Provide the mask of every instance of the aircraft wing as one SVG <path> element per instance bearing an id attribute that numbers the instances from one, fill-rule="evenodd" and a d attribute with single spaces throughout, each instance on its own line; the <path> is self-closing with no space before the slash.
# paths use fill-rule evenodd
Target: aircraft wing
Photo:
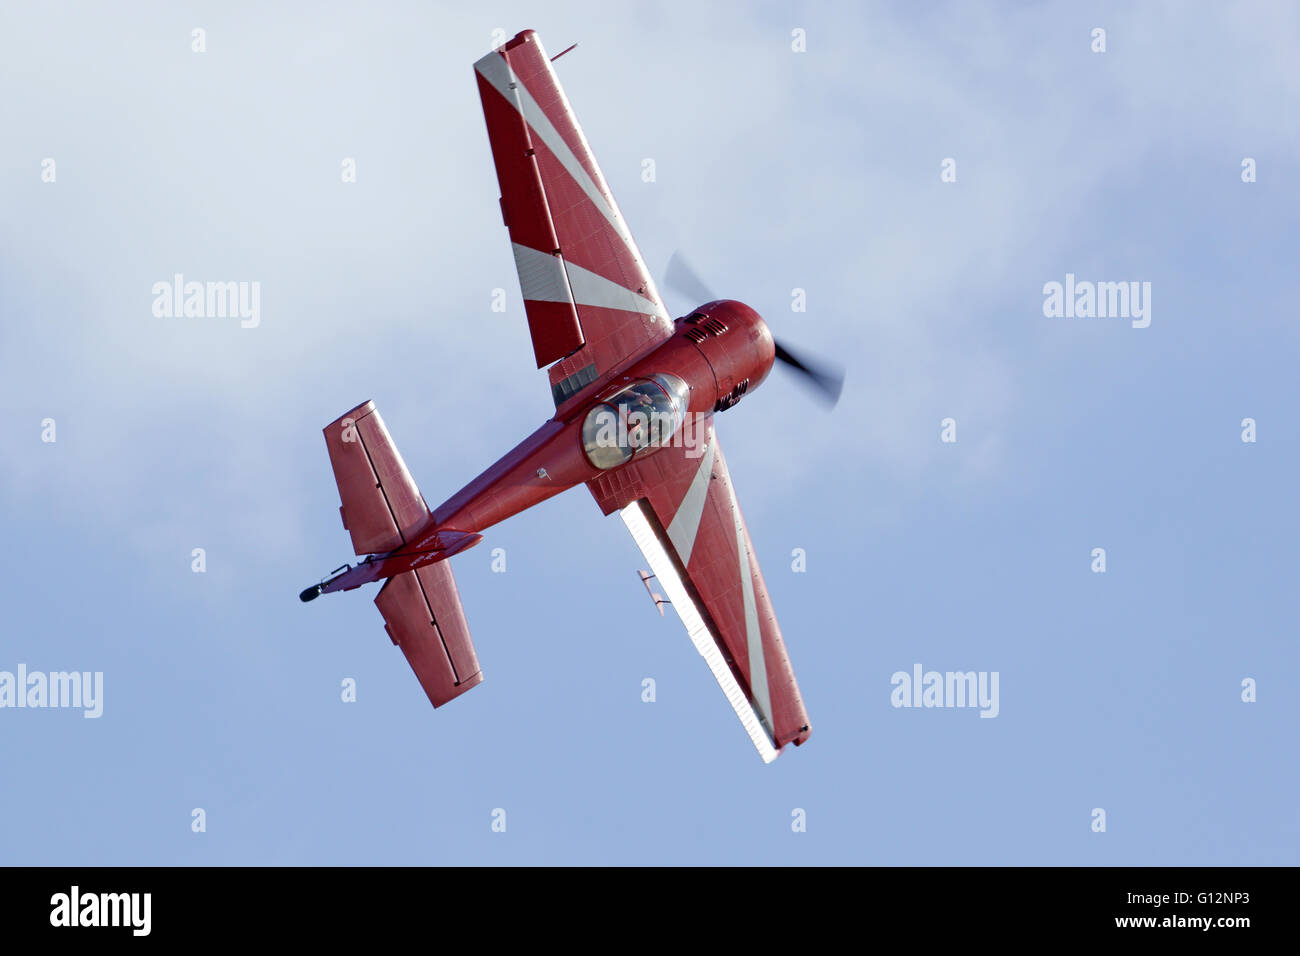
<path id="1" fill-rule="evenodd" d="M 599 384 L 673 333 L 673 324 L 536 34 L 529 29 L 474 64 L 501 193 L 502 214 L 509 232 L 538 368 L 551 365 L 550 379 L 556 407 Z"/>
<path id="2" fill-rule="evenodd" d="M 810 736 L 810 724 L 767 590 L 710 417 L 696 430 L 696 448 L 676 445 L 664 448 L 620 470 L 595 479 L 588 485 L 605 514 L 618 509 L 639 548 L 765 762 L 773 761 L 787 743 L 801 744 Z"/>

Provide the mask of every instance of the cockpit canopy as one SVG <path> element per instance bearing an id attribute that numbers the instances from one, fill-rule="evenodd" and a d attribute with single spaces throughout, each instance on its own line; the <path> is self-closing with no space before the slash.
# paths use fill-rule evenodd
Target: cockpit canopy
<path id="1" fill-rule="evenodd" d="M 649 378 L 635 382 L 591 409 L 587 415 L 582 428 L 583 447 L 589 460 L 597 468 L 610 469 L 626 463 L 636 455 L 667 444 L 683 422 L 689 402 L 689 388 L 682 379 L 670 374 L 657 374 Z"/>

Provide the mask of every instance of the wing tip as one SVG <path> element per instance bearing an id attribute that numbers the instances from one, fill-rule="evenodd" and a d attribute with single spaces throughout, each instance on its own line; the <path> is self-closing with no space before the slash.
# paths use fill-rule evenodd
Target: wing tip
<path id="1" fill-rule="evenodd" d="M 530 27 L 516 34 L 513 38 L 493 47 L 488 53 L 476 60 L 474 64 L 476 68 L 481 64 L 491 61 L 494 56 L 504 57 L 506 53 L 530 42 L 537 42 L 540 50 L 541 46 L 537 31 Z"/>

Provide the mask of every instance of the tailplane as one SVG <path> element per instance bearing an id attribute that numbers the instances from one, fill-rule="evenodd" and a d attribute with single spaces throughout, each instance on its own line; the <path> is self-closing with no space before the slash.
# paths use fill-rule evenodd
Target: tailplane
<path id="1" fill-rule="evenodd" d="M 362 555 L 391 551 L 405 543 L 429 519 L 429 511 L 373 402 L 367 401 L 325 427 L 324 436 L 342 502 L 340 511 L 344 526 L 351 536 L 355 554 Z"/>
<path id="2" fill-rule="evenodd" d="M 450 565 L 446 558 L 479 542 L 479 534 L 429 529 L 430 512 L 373 403 L 368 401 L 341 416 L 323 430 L 341 501 L 340 513 L 357 555 L 367 555 L 359 564 L 337 568 L 330 578 L 301 592 L 300 599 L 305 602 L 332 591 L 349 590 L 373 581 L 387 579 L 375 599 L 391 641 L 401 649 L 435 709 L 483 681 Z"/>
<path id="3" fill-rule="evenodd" d="M 374 600 L 385 620 L 385 629 L 393 643 L 401 649 L 434 707 L 438 708 L 483 680 L 449 562 L 442 561 L 390 578 Z"/>

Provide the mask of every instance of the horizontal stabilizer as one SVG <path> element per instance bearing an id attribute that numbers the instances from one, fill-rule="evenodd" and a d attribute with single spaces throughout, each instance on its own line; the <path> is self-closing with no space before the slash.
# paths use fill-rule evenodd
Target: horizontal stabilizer
<path id="1" fill-rule="evenodd" d="M 344 526 L 351 536 L 355 553 L 359 555 L 386 552 L 399 547 L 428 519 L 429 511 L 373 403 L 368 401 L 342 416 L 323 430 L 342 503 L 341 512 Z"/>
<path id="2" fill-rule="evenodd" d="M 374 600 L 383 616 L 390 639 L 401 649 L 434 707 L 439 707 L 480 683 L 483 679 L 450 566 L 447 561 L 440 561 L 390 578 Z"/>

